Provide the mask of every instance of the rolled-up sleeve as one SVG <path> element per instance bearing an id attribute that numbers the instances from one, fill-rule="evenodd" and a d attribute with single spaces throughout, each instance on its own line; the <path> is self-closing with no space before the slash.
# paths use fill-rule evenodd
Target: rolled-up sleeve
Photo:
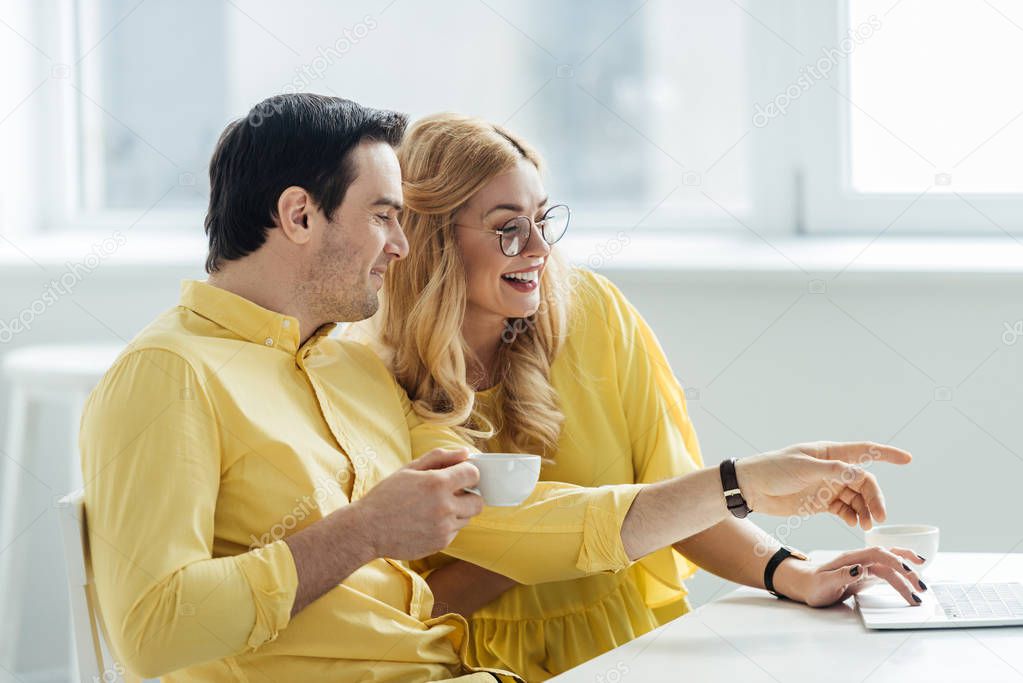
<path id="1" fill-rule="evenodd" d="M 214 410 L 194 369 L 184 358 L 168 350 L 148 349 L 130 352 L 117 362 L 90 397 L 83 415 L 80 438 L 91 561 L 102 616 L 117 656 L 135 673 L 147 677 L 254 649 L 273 639 L 288 624 L 297 586 L 297 576 L 290 550 L 282 540 L 236 556 L 213 558 L 214 520 L 221 473 L 221 439 Z"/>
<path id="2" fill-rule="evenodd" d="M 513 508 L 488 507 L 461 531 L 444 553 L 473 563 L 525 584 L 534 584 L 578 578 L 597 573 L 620 571 L 631 564 L 621 540 L 621 526 L 636 496 L 643 486 L 639 484 L 605 486 L 596 488 L 584 488 L 558 482 L 539 482 L 532 495 L 521 505 Z"/>
<path id="3" fill-rule="evenodd" d="M 522 505 L 509 508 L 487 507 L 466 526 L 443 553 L 473 563 L 524 584 L 533 584 L 572 579 L 596 573 L 621 571 L 630 564 L 621 539 L 621 527 L 634 500 L 644 484 L 628 484 L 586 488 L 559 482 L 541 481 Z M 396 385 L 401 394 L 411 437 L 412 457 L 417 457 L 435 448 L 473 448 L 451 430 L 425 421 L 416 414 L 403 391 Z"/>

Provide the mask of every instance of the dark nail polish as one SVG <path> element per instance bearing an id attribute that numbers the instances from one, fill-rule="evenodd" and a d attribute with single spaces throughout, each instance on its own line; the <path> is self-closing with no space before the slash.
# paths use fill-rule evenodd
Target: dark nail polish
<path id="1" fill-rule="evenodd" d="M 926 591 L 928 589 L 926 585 L 923 580 L 918 580 L 919 584 L 922 590 Z"/>
<path id="2" fill-rule="evenodd" d="M 907 572 L 911 571 L 910 567 L 904 562 L 902 564 L 903 569 Z"/>
<path id="3" fill-rule="evenodd" d="M 855 566 L 850 570 L 850 574 L 853 576 L 858 576 L 860 572 L 860 568 L 859 566 Z"/>
<path id="4" fill-rule="evenodd" d="M 912 596 L 918 605 L 919 604 L 923 601 L 922 600 L 916 593 L 912 593 Z"/>
<path id="5" fill-rule="evenodd" d="M 925 562 L 926 560 L 927 559 L 918 554 L 915 555 L 920 559 L 920 560 Z"/>

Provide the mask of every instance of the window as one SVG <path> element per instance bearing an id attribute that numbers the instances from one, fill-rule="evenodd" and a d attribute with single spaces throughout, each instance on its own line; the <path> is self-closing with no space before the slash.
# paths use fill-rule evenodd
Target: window
<path id="1" fill-rule="evenodd" d="M 877 24 L 879 30 L 850 56 L 849 99 L 850 131 L 850 180 L 855 192 L 915 193 L 932 184 L 934 193 L 956 192 L 974 194 L 1023 192 L 1023 123 L 1014 125 L 1023 115 L 1023 88 L 1013 87 L 1023 63 L 1023 28 L 991 3 L 907 0 L 892 9 L 891 0 L 853 0 L 850 4 L 849 26 Z"/>
<path id="2" fill-rule="evenodd" d="M 254 0 L 43 0 L 18 10 L 26 17 L 8 20 L 28 76 L 14 80 L 10 103 L 28 95 L 34 123 L 24 129 L 38 149 L 21 154 L 37 175 L 38 223 L 53 229 L 130 222 L 146 229 L 196 230 L 206 206 L 208 158 L 224 125 L 264 97 L 286 91 L 313 91 L 422 115 L 445 110 L 468 112 L 505 125 L 529 140 L 546 158 L 551 196 L 572 205 L 577 228 L 732 231 L 767 236 L 851 231 L 1004 234 L 1023 219 L 1023 90 L 1012 85 L 1023 56 L 1023 9 L 1008 0 L 808 0 L 652 1 L 487 0 L 310 2 L 292 6 Z M 39 70 L 52 73 L 45 88 L 31 90 Z"/>
<path id="3" fill-rule="evenodd" d="M 163 210 L 205 206 L 208 184 L 205 168 L 218 135 L 229 116 L 227 101 L 227 52 L 225 28 L 226 3 L 203 0 L 180 0 L 139 4 L 137 0 L 105 0 L 78 3 L 78 83 L 71 86 L 79 95 L 82 205 L 87 211 L 144 209 L 157 202 Z"/>
<path id="4" fill-rule="evenodd" d="M 749 147 L 741 144 L 747 129 L 748 16 L 734 5 L 691 0 L 673 3 L 598 1 L 583 10 L 574 2 L 471 0 L 428 3 L 397 1 L 304 3 L 293 7 L 273 3 L 146 0 L 75 1 L 69 52 L 71 105 L 66 107 L 75 174 L 70 215 L 55 221 L 91 222 L 146 213 L 145 224 L 163 215 L 175 216 L 191 231 L 206 205 L 208 157 L 223 126 L 263 97 L 291 89 L 348 97 L 369 105 L 400 109 L 416 117 L 446 109 L 475 114 L 508 126 L 531 142 L 546 159 L 551 194 L 573 205 L 577 225 L 595 227 L 737 227 L 733 216 L 749 216 L 753 210 Z"/>
<path id="5" fill-rule="evenodd" d="M 873 233 L 900 232 L 1007 234 L 1023 220 L 1023 90 L 1014 86 L 1023 57 L 1023 13 L 1018 4 L 996 0 L 849 0 L 845 3 L 828 4 L 809 21 L 810 30 L 823 37 L 828 25 L 838 27 L 820 53 L 837 53 L 842 69 L 809 100 L 805 116 L 815 122 L 805 154 L 808 183 L 807 207 L 809 227 L 822 231 L 867 230 Z"/>

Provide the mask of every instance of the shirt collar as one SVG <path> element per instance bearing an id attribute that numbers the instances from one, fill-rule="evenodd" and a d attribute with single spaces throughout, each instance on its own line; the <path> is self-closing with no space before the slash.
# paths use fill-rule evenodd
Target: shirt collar
<path id="1" fill-rule="evenodd" d="M 300 346 L 300 333 L 298 319 L 266 309 L 243 297 L 201 281 L 186 280 L 181 283 L 180 305 L 229 330 L 249 342 L 278 349 L 295 356 Z M 336 323 L 327 323 L 318 328 L 308 341 L 308 345 L 327 335 L 336 327 Z"/>

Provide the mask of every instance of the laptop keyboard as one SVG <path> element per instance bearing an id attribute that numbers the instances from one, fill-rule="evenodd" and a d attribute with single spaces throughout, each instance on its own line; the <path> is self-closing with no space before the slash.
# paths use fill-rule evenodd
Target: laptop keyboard
<path id="1" fill-rule="evenodd" d="M 976 619 L 1023 618 L 1023 583 L 990 583 L 964 584 L 949 583 L 947 584 L 934 584 L 930 588 L 948 619 Z"/>

